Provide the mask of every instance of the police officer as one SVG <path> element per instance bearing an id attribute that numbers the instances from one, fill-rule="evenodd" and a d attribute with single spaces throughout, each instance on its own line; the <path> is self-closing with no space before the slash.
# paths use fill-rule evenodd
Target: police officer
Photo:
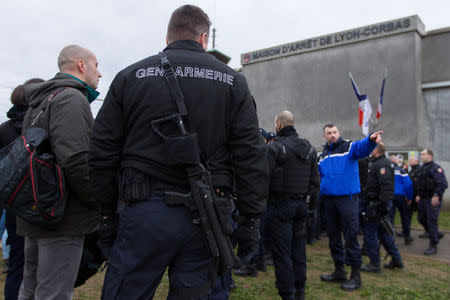
<path id="1" fill-rule="evenodd" d="M 364 238 L 367 248 L 367 254 L 371 262 L 361 268 L 362 271 L 380 273 L 380 259 L 378 247 L 378 240 L 379 238 L 384 247 L 391 256 L 391 261 L 383 266 L 390 269 L 404 267 L 400 254 L 395 244 L 394 237 L 388 234 L 381 224 L 380 219 L 386 216 L 394 198 L 394 170 L 385 155 L 385 144 L 379 143 L 373 151 L 371 155 L 373 160 L 370 167 L 367 183 L 364 195 L 364 206 L 363 211 L 365 212 L 366 220 L 364 228 Z"/>
<path id="2" fill-rule="evenodd" d="M 428 235 L 428 232 L 425 225 L 421 221 L 421 215 L 420 217 L 421 212 L 417 209 L 417 204 L 415 201 L 416 195 L 417 197 L 418 187 L 419 178 L 418 174 L 419 168 L 420 170 L 419 160 L 417 156 L 411 156 L 408 160 L 408 164 L 410 167 L 408 174 L 412 182 L 414 195 L 413 196 L 413 200 L 409 205 L 411 212 L 412 215 L 414 211 L 417 211 L 419 223 L 424 227 L 426 235 L 427 234 Z M 423 237 L 423 234 L 420 234 L 419 237 Z"/>
<path id="3" fill-rule="evenodd" d="M 189 198 L 185 204 L 174 205 L 169 200 L 169 194 L 185 195 L 192 191 L 187 176 L 188 170 L 178 161 L 191 160 L 190 156 L 196 145 L 192 134 L 197 133 L 201 161 L 211 173 L 212 184 L 222 196 L 231 193 L 235 182 L 240 215 L 237 232 L 241 257 L 253 256 L 257 249 L 259 229 L 259 217 L 265 209 L 266 189 L 268 173 L 264 142 L 259 134 L 255 103 L 249 91 L 244 77 L 206 52 L 210 26 L 209 18 L 198 6 L 184 5 L 174 11 L 169 22 L 164 53 L 146 58 L 120 71 L 113 81 L 94 125 L 90 161 L 92 184 L 96 198 L 101 203 L 102 213 L 99 231 L 102 250 L 109 258 L 108 270 L 104 281 L 102 299 L 151 299 L 155 292 L 167 267 L 169 275 L 169 299 L 204 299 L 211 289 L 215 263 L 202 229 L 207 222 L 199 221 L 199 210 L 189 211 Z M 180 96 L 170 78 L 175 79 L 184 98 L 174 97 L 172 93 Z M 174 72 L 164 71 L 167 66 L 166 55 Z M 187 111 L 180 120 L 183 103 Z M 176 142 L 187 138 L 190 145 Z M 188 132 L 180 134 L 180 130 L 186 127 Z M 114 216 L 119 210 L 118 223 Z M 117 198 L 120 202 L 117 209 Z"/>
<path id="4" fill-rule="evenodd" d="M 402 229 L 402 234 L 399 235 L 404 237 L 405 245 L 409 245 L 413 243 L 413 239 L 410 233 L 411 227 L 412 212 L 409 205 L 413 199 L 414 194 L 412 181 L 406 171 L 402 168 L 398 158 L 392 155 L 390 158 L 395 175 L 395 186 L 393 206 L 390 212 L 391 223 L 394 224 L 395 215 L 396 209 L 398 209 L 401 217 Z"/>
<path id="5" fill-rule="evenodd" d="M 271 171 L 269 201 L 267 215 L 267 227 L 271 240 L 273 257 L 275 266 L 276 284 L 280 296 L 284 299 L 304 299 L 305 295 L 306 271 L 306 232 L 305 223 L 308 216 L 308 208 L 316 209 L 319 187 L 319 179 L 317 167 L 317 153 L 307 140 L 299 137 L 294 127 L 294 115 L 288 111 L 283 111 L 276 116 L 275 125 L 277 136 L 274 142 L 268 145 L 268 153 L 269 167 Z"/>
<path id="6" fill-rule="evenodd" d="M 427 229 L 429 233 L 430 239 L 429 248 L 425 250 L 424 255 L 431 255 L 437 253 L 437 244 L 439 243 L 438 218 L 442 202 L 442 196 L 447 188 L 448 186 L 444 171 L 440 166 L 433 161 L 433 153 L 430 149 L 426 149 L 421 152 L 421 159 L 423 164 L 420 168 L 418 186 L 418 194 L 415 199 L 418 205 L 418 209 L 423 210 Z"/>
<path id="7" fill-rule="evenodd" d="M 358 170 L 358 159 L 368 156 L 375 147 L 381 140 L 382 131 L 372 133 L 364 139 L 353 142 L 343 140 L 336 125 L 329 123 L 323 127 L 323 136 L 327 142 L 324 146 L 324 150 L 319 158 L 319 169 L 321 180 L 320 188 L 321 200 L 325 202 L 327 221 L 327 230 L 331 255 L 334 261 L 335 269 L 333 273 L 322 275 L 321 280 L 329 282 L 339 282 L 346 281 L 340 286 L 345 290 L 355 290 L 361 287 L 360 267 L 362 263 L 361 253 L 357 237 L 359 229 L 359 201 L 357 196 L 360 192 L 360 186 Z M 347 280 L 344 263 L 351 265 L 352 271 L 349 281 Z M 345 240 L 345 251 L 342 239 L 342 235 Z"/>

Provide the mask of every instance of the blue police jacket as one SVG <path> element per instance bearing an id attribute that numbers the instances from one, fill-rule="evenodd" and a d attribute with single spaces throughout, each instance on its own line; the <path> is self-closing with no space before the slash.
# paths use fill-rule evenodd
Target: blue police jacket
<path id="1" fill-rule="evenodd" d="M 412 182 L 409 176 L 406 171 L 399 166 L 395 164 L 393 164 L 394 171 L 395 175 L 395 189 L 394 194 L 398 196 L 404 196 L 408 198 L 406 199 L 412 200 L 414 195 L 413 187 Z"/>
<path id="2" fill-rule="evenodd" d="M 345 141 L 341 138 L 335 143 L 328 144 L 324 145 L 324 150 L 319 158 L 319 169 L 321 180 L 320 191 L 321 195 L 328 196 L 341 196 L 357 194 L 361 192 L 360 187 L 358 163 L 358 159 L 368 156 L 377 145 L 369 139 L 370 135 L 363 139 L 354 142 L 350 141 Z"/>

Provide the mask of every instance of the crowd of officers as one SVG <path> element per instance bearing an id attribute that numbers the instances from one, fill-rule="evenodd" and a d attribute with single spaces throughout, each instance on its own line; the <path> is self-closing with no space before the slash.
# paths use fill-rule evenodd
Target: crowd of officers
<path id="1" fill-rule="evenodd" d="M 370 133 L 365 139 L 351 142 L 342 138 L 336 125 L 329 123 L 323 127 L 324 147 L 320 155 L 294 128 L 294 115 L 287 110 L 277 114 L 274 121 L 276 134 L 259 129 L 255 103 L 243 76 L 206 53 L 210 24 L 208 16 L 198 7 L 186 4 L 173 12 L 167 29 L 167 46 L 162 53 L 139 61 L 119 72 L 113 80 L 103 105 L 94 123 L 89 105 L 98 95 L 96 88 L 101 77 L 96 56 L 90 50 L 74 45 L 64 47 L 58 59 L 59 72 L 52 80 L 28 82 L 12 95 L 22 101 L 13 104 L 9 126 L 2 126 L 2 132 L 14 133 L 3 145 L 31 126 L 38 126 L 48 130 L 50 143 L 58 164 L 63 168 L 69 186 L 70 200 L 63 223 L 57 230 L 48 231 L 17 219 L 17 233 L 26 239 L 12 242 L 19 267 L 9 274 L 5 290 L 6 299 L 71 299 L 79 263 L 82 257 L 84 236 L 98 230 L 99 246 L 108 262 L 101 299 L 152 299 L 166 269 L 169 273 L 169 299 L 227 299 L 232 285 L 230 268 L 217 276 L 217 260 L 213 258 L 205 239 L 208 222 L 192 205 L 193 193 L 191 179 L 198 175 L 188 161 L 207 168 L 217 198 L 234 199 L 232 243 L 237 247 L 236 275 L 256 276 L 256 270 L 264 270 L 269 255 L 275 267 L 276 286 L 282 299 L 304 299 L 306 279 L 306 242 L 319 237 L 321 223 L 325 223 L 335 270 L 320 277 L 325 282 L 342 282 L 343 290 L 355 290 L 361 287 L 360 271 L 380 272 L 379 241 L 393 258 L 386 268 L 400 268 L 404 266 L 385 217 L 397 207 L 402 217 L 403 235 L 407 244 L 413 242 L 410 233 L 411 208 L 417 205 L 419 219 L 430 239 L 430 246 L 424 254 L 436 254 L 439 237 L 437 221 L 444 191 L 447 187 L 444 171 L 434 162 L 431 150 L 426 149 L 421 153 L 422 166 L 411 159 L 410 187 L 408 175 L 385 157 L 385 147 L 381 140 L 382 131 Z M 362 267 L 361 250 L 357 240 L 361 222 L 370 263 Z M 169 76 L 171 71 L 179 75 L 175 81 Z M 351 266 L 351 275 L 347 276 L 345 265 Z M 41 114 L 39 125 L 32 122 Z"/>

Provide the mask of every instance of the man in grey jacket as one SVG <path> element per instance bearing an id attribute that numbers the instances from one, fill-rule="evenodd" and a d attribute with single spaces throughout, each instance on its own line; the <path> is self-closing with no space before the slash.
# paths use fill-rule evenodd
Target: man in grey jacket
<path id="1" fill-rule="evenodd" d="M 55 156 L 57 164 L 64 170 L 65 178 L 68 188 L 69 198 L 62 224 L 55 230 L 48 230 L 37 225 L 31 225 L 18 217 L 17 224 L 17 234 L 25 236 L 25 259 L 24 276 L 19 295 L 20 300 L 30 299 L 43 300 L 49 300 L 54 299 L 63 300 L 72 298 L 74 283 L 76 279 L 83 249 L 84 236 L 96 230 L 97 205 L 94 199 L 90 196 L 88 170 L 88 157 L 90 132 L 93 125 L 93 117 L 89 104 L 99 95 L 96 90 L 101 73 L 97 69 L 98 64 L 96 56 L 89 50 L 75 45 L 69 45 L 61 50 L 58 60 L 59 71 L 54 78 L 42 83 L 31 84 L 26 87 L 25 93 L 29 108 L 25 116 L 23 124 L 23 130 L 32 127 L 40 127 L 46 129 L 48 133 L 51 150 Z"/>

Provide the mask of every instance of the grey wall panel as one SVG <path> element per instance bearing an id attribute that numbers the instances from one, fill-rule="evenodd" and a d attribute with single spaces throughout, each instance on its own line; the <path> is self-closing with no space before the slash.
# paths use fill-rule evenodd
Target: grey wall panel
<path id="1" fill-rule="evenodd" d="M 423 83 L 450 81 L 450 31 L 449 31 L 436 34 L 432 34 L 424 37 L 422 42 L 423 48 Z"/>
<path id="2" fill-rule="evenodd" d="M 371 101 L 375 117 L 384 68 L 388 68 L 388 77 L 385 89 L 383 116 L 377 127 L 386 130 L 385 141 L 390 146 L 404 148 L 413 148 L 417 146 L 416 114 L 418 77 L 417 69 L 421 59 L 417 60 L 420 39 L 416 31 L 357 43 L 340 47 L 332 48 L 246 65 L 242 69 L 257 103 L 261 127 L 272 129 L 274 115 L 282 109 L 292 110 L 296 118 L 297 127 L 305 137 L 309 138 L 316 147 L 323 142 L 321 137 L 323 124 L 329 121 L 334 122 L 338 125 L 344 138 L 357 139 L 363 137 L 358 123 L 358 102 L 351 87 L 348 71 L 352 73 L 362 92 L 368 94 Z"/>

